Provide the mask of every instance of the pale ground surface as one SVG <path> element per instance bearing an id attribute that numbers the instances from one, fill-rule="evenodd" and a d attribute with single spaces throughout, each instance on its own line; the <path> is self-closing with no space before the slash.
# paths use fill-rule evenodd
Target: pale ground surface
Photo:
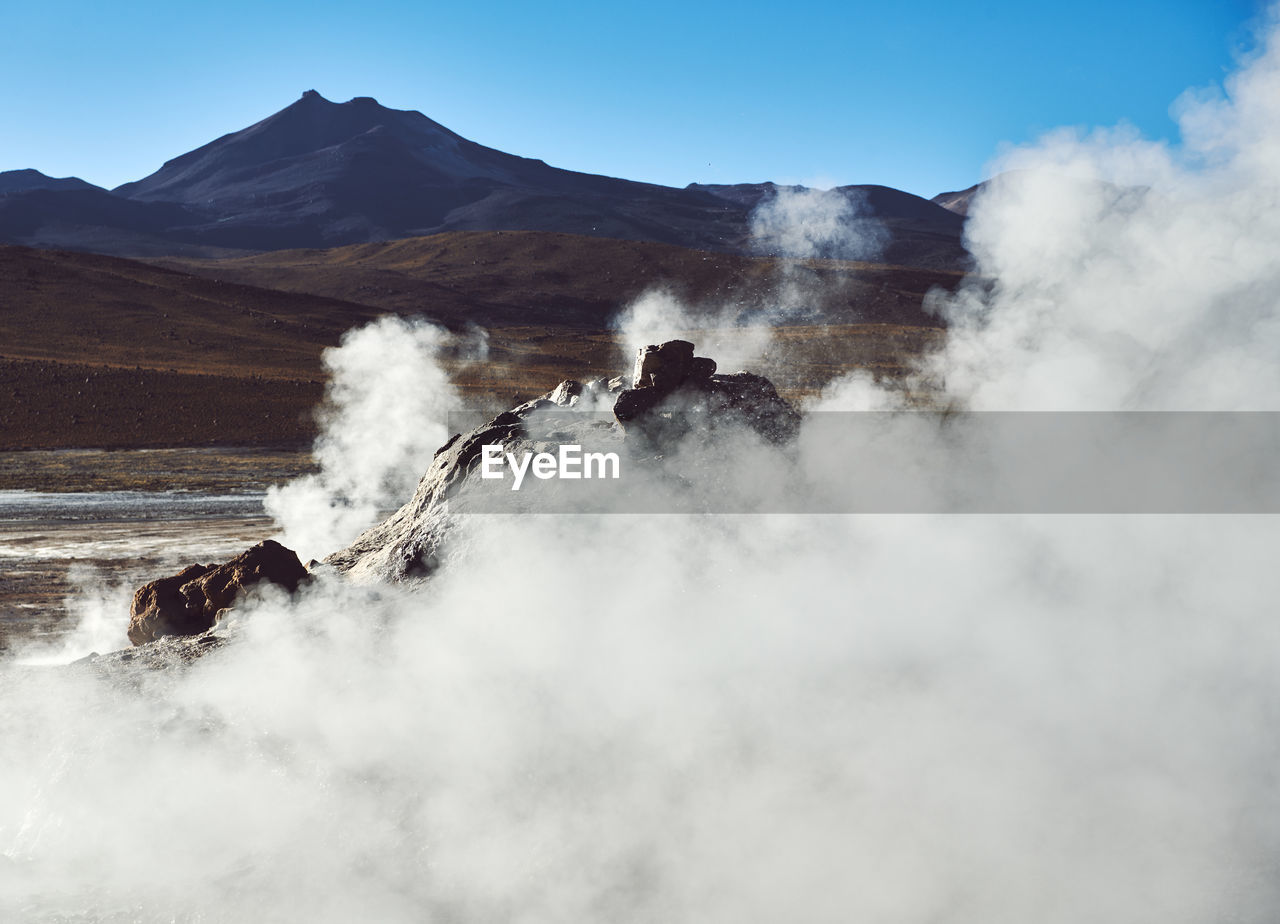
<path id="1" fill-rule="evenodd" d="M 112 451 L 84 451 L 0 453 L 0 651 L 21 652 L 34 645 L 45 651 L 65 649 L 66 653 L 124 647 L 129 601 L 137 586 L 191 564 L 223 561 L 275 532 L 272 522 L 263 515 L 262 502 L 267 485 L 286 481 L 312 468 L 308 455 L 250 449 Z"/>

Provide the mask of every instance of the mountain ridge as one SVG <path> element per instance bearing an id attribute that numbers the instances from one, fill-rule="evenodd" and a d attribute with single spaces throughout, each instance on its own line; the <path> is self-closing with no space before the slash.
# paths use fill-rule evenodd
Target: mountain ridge
<path id="1" fill-rule="evenodd" d="M 109 191 L 96 188 L 29 190 L 0 198 L 0 242 L 138 256 L 214 256 L 313 247 L 331 247 L 456 231 L 549 231 L 739 253 L 751 252 L 751 213 L 761 196 L 725 194 L 731 188 L 691 184 L 683 189 L 564 169 L 474 143 L 417 111 L 388 109 L 367 96 L 336 104 L 310 89 L 293 103 L 259 121 L 171 159 L 152 174 Z M 890 262 L 933 268 L 954 269 L 966 260 L 955 215 L 913 195 L 884 187 L 846 187 L 874 202 L 869 212 L 889 229 Z M 773 184 L 741 184 L 737 189 L 781 190 Z"/>
<path id="2" fill-rule="evenodd" d="M 78 177 L 54 178 L 32 168 L 0 171 L 0 196 L 37 190 L 68 190 L 102 189 Z"/>

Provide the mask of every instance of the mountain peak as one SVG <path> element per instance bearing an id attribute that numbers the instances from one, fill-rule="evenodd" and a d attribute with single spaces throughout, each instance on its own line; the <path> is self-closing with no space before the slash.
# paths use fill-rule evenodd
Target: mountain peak
<path id="1" fill-rule="evenodd" d="M 661 242 L 706 249 L 738 251 L 751 247 L 749 213 L 761 198 L 784 188 L 771 183 L 691 187 L 684 190 L 563 170 L 474 143 L 417 111 L 386 107 L 367 95 L 336 102 L 309 88 L 278 112 L 170 160 L 150 176 L 112 189 L 107 213 L 97 199 L 80 209 L 75 196 L 60 195 L 57 227 L 121 228 L 157 240 L 156 247 L 192 245 L 253 250 L 332 246 L 460 230 L 537 230 Z M 965 258 L 959 239 L 963 218 L 911 195 L 869 185 L 846 190 L 891 229 L 884 259 L 900 265 L 953 267 Z M 0 241 L 6 210 L 25 241 L 33 234 L 25 197 L 7 196 L 0 212 Z M 11 187 L 39 178 L 11 177 Z"/>
<path id="2" fill-rule="evenodd" d="M 386 109 L 372 96 L 357 96 L 352 98 L 345 103 L 337 103 L 325 97 L 313 89 L 308 89 L 302 93 L 298 103 L 307 104 L 318 104 L 322 103 L 328 106 L 346 106 L 364 108 Z"/>
<path id="3" fill-rule="evenodd" d="M 99 188 L 77 177 L 53 178 L 31 168 L 0 172 L 0 195 L 38 190 L 95 189 Z"/>

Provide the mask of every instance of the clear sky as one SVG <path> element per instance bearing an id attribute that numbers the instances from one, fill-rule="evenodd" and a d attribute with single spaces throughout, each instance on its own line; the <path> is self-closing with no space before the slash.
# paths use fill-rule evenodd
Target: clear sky
<path id="1" fill-rule="evenodd" d="M 1177 139 L 1168 107 L 1185 88 L 1217 84 L 1251 42 L 1261 0 L 1021 0 L 727 3 L 419 2 L 118 2 L 0 0 L 0 170 L 33 167 L 54 176 L 75 175 L 108 187 L 145 176 L 168 159 L 282 109 L 311 87 L 335 102 L 368 95 L 391 107 L 418 110 L 474 141 L 562 167 L 680 186 L 690 182 L 882 183 L 927 196 L 975 183 L 1002 144 L 1026 142 L 1054 126 L 1135 124 L 1147 137 Z"/>

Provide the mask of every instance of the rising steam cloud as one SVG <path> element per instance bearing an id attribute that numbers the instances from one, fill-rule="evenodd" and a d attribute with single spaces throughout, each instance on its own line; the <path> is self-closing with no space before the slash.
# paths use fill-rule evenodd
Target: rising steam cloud
<path id="1" fill-rule="evenodd" d="M 888 239 L 884 226 L 868 213 L 865 195 L 854 189 L 818 189 L 803 187 L 777 187 L 759 203 L 752 214 L 751 233 L 755 248 L 759 253 L 790 259 L 870 260 L 878 255 Z"/>
<path id="2" fill-rule="evenodd" d="M 859 190 L 781 186 L 768 191 L 750 215 L 751 249 L 760 254 L 778 258 L 771 280 L 760 290 L 734 299 L 692 303 L 662 284 L 648 290 L 625 307 L 615 320 L 621 351 L 620 362 L 628 362 L 638 348 L 680 335 L 695 337 L 702 351 L 715 357 L 724 371 L 745 369 L 767 354 L 774 341 L 771 328 L 779 324 L 803 320 L 822 321 L 817 304 L 831 283 L 816 283 L 804 263 L 813 259 L 868 260 L 878 255 L 887 241 L 887 230 L 869 210 L 864 197 Z"/>
<path id="3" fill-rule="evenodd" d="M 1012 152 L 996 166 L 1001 171 L 974 203 L 966 235 L 983 277 L 938 306 L 951 326 L 945 349 L 930 369 L 973 407 L 984 409 L 1280 409 L 1280 76 L 1280 60 L 1273 37 L 1262 54 L 1226 81 L 1224 94 L 1186 93 L 1175 107 L 1184 143 L 1178 150 L 1141 139 L 1130 130 L 1054 132 L 1032 148 Z"/>
<path id="4" fill-rule="evenodd" d="M 490 517 L 461 525 L 455 555 L 426 587 L 369 591 L 321 581 L 295 602 L 265 598 L 243 620 L 245 639 L 190 667 L 115 686 L 84 672 L 0 674 L 0 909 L 7 920 L 156 921 L 947 921 L 977 924 L 1273 922 L 1280 911 L 1277 764 L 1277 523 L 1264 517 Z M 924 371 L 973 408 L 1272 408 L 1277 396 L 1277 256 L 1280 252 L 1280 48 L 1275 34 L 1218 99 L 1183 101 L 1184 153 L 1118 134 L 1056 135 L 1004 162 L 1012 171 L 977 202 L 969 236 L 981 270 L 957 298 L 936 302 L 953 324 L 950 341 Z M 358 413 L 333 419 L 330 497 L 384 488 L 388 466 L 340 427 L 366 423 Z M 392 350 L 405 350 L 417 382 L 444 383 L 427 330 L 389 322 L 344 346 L 391 366 Z M 423 435 L 391 447 L 397 459 L 431 446 L 439 389 L 402 419 Z M 828 401 L 878 401 L 865 380 L 833 386 Z"/>
<path id="5" fill-rule="evenodd" d="M 398 506 L 412 491 L 436 448 L 447 439 L 447 414 L 458 407 L 458 398 L 446 369 L 439 362 L 442 348 L 453 341 L 448 331 L 424 321 L 388 316 L 345 334 L 340 347 L 326 351 L 323 359 L 330 378 L 325 401 L 319 413 L 320 434 L 312 451 L 320 471 L 269 491 L 264 506 L 282 529 L 284 542 L 304 557 L 322 556 L 350 541 L 359 531 L 375 522 L 379 513 Z"/>

